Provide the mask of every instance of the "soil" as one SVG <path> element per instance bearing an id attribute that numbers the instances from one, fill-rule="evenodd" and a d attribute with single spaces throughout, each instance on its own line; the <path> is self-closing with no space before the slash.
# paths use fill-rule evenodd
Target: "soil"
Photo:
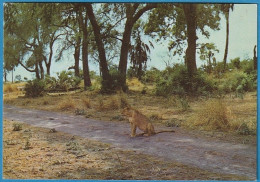
<path id="1" fill-rule="evenodd" d="M 243 176 L 248 180 L 256 180 L 256 145 L 254 142 L 250 142 L 229 138 L 225 140 L 225 136 L 215 137 L 215 135 L 203 135 L 195 131 L 191 132 L 180 128 L 174 128 L 175 133 L 162 133 L 148 137 L 145 136 L 132 138 L 129 136 L 130 132 L 130 125 L 126 122 L 117 122 L 93 120 L 82 116 L 46 111 L 20 108 L 8 105 L 4 105 L 3 118 L 23 122 L 34 126 L 47 128 L 85 138 L 97 141 L 111 145 L 113 148 L 133 151 L 142 154 L 146 154 L 160 158 L 168 162 L 177 162 L 189 166 L 216 173 L 220 173 L 224 175 L 232 175 Z M 164 130 L 168 130 L 170 129 L 159 125 L 155 125 L 156 131 Z"/>

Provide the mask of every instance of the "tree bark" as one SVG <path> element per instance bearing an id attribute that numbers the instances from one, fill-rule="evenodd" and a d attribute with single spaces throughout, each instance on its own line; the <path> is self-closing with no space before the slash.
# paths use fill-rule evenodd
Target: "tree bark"
<path id="1" fill-rule="evenodd" d="M 81 38 L 78 36 L 76 40 L 76 42 L 74 54 L 75 65 L 74 66 L 75 76 L 79 77 L 80 76 L 79 69 L 79 65 L 80 51 Z"/>
<path id="2" fill-rule="evenodd" d="M 223 62 L 224 66 L 224 70 L 226 70 L 227 57 L 228 53 L 229 38 L 229 7 L 228 10 L 225 15 L 226 17 L 226 42 L 224 55 Z"/>
<path id="3" fill-rule="evenodd" d="M 187 39 L 188 45 L 186 52 L 185 60 L 189 76 L 191 77 L 197 71 L 196 62 L 196 38 L 197 40 L 196 31 L 196 11 L 197 5 L 195 4 L 183 4 L 183 8 L 187 25 L 187 33 L 188 41 Z"/>
<path id="4" fill-rule="evenodd" d="M 92 5 L 87 3 L 85 6 L 87 9 L 87 13 L 93 29 L 96 43 L 98 49 L 99 55 L 99 59 L 100 67 L 102 74 L 102 78 L 103 82 L 102 83 L 103 89 L 108 90 L 112 90 L 112 82 L 113 82 L 110 74 L 109 73 L 106 57 L 104 46 L 103 42 L 102 41 L 100 30 L 100 28 L 97 22 L 94 14 L 93 11 Z"/>
<path id="5" fill-rule="evenodd" d="M 39 68 L 38 67 L 38 63 L 35 64 L 35 69 L 36 79 L 40 79 Z"/>
<path id="6" fill-rule="evenodd" d="M 131 20 L 127 20 L 125 26 L 125 30 L 123 34 L 122 44 L 121 47 L 120 58 L 119 67 L 118 67 L 120 75 L 121 75 L 121 80 L 120 78 L 119 83 L 122 89 L 125 91 L 123 88 L 125 88 L 126 83 L 126 79 L 127 63 L 128 53 L 130 44 L 132 28 L 133 26 L 133 22 L 132 24 Z"/>
<path id="7" fill-rule="evenodd" d="M 79 21 L 81 29 L 83 34 L 82 51 L 82 56 L 83 70 L 84 84 L 84 88 L 86 91 L 87 87 L 89 87 L 91 86 L 91 82 L 89 73 L 88 60 L 88 37 L 87 24 L 88 18 L 86 14 L 86 16 L 83 21 L 83 17 L 82 12 L 83 11 L 79 10 Z"/>
<path id="8" fill-rule="evenodd" d="M 254 70 L 257 70 L 257 62 L 256 49 L 256 44 L 254 47 L 254 52 L 253 50 L 254 54 L 253 60 L 254 64 Z"/>
<path id="9" fill-rule="evenodd" d="M 40 79 L 44 79 L 44 69 L 42 65 L 42 62 L 37 63 L 39 64 L 40 70 Z"/>

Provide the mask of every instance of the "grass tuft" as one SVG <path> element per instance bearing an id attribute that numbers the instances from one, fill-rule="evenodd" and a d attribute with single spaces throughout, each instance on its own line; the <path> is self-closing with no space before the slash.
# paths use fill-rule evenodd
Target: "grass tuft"
<path id="1" fill-rule="evenodd" d="M 82 99 L 83 105 L 87 108 L 91 108 L 90 99 L 88 98 L 84 98 Z"/>
<path id="2" fill-rule="evenodd" d="M 63 99 L 58 105 L 58 109 L 64 111 L 74 110 L 75 108 L 75 103 L 73 99 L 67 98 L 68 99 Z"/>
<path id="3" fill-rule="evenodd" d="M 229 130 L 231 126 L 227 110 L 227 108 L 224 102 L 220 99 L 213 99 L 206 101 L 196 113 L 187 121 L 186 125 L 198 127 L 202 129 L 209 130 L 218 130 L 225 131 Z"/>

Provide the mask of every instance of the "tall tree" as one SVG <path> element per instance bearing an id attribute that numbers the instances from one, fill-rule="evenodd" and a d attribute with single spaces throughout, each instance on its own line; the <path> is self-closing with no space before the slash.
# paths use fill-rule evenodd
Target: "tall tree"
<path id="1" fill-rule="evenodd" d="M 219 14 L 219 9 L 213 4 L 196 4 L 186 3 L 184 4 L 175 3 L 171 4 L 161 4 L 155 9 L 150 13 L 147 25 L 146 26 L 145 32 L 150 35 L 154 37 L 159 41 L 163 38 L 169 41 L 168 49 L 173 51 L 173 55 L 179 54 L 180 55 L 184 55 L 185 59 L 184 58 L 190 77 L 197 69 L 196 65 L 196 61 L 197 35 L 198 29 L 201 33 L 201 34 L 209 38 L 210 34 L 209 33 L 208 28 L 215 30 L 219 30 L 219 23 L 220 19 Z M 185 54 L 183 50 L 186 45 L 187 47 Z"/>
<path id="2" fill-rule="evenodd" d="M 196 34 L 197 24 L 197 5 L 195 4 L 190 4 L 186 3 L 188 4 L 183 4 L 183 8 L 185 16 L 187 27 L 187 40 L 188 46 L 186 50 L 186 55 L 185 60 L 187 67 L 189 75 L 190 76 L 192 76 L 197 69 L 196 64 L 196 42 L 197 38 Z"/>
<path id="3" fill-rule="evenodd" d="M 100 69 L 102 73 L 102 83 L 103 91 L 108 92 L 114 89 L 111 87 L 113 87 L 111 75 L 109 74 L 107 62 L 106 55 L 104 47 L 104 42 L 103 44 L 102 37 L 100 31 L 100 26 L 99 26 L 93 11 L 92 5 L 88 3 L 84 4 L 87 10 L 87 14 L 91 23 L 94 32 L 95 38 L 95 39 L 99 55 L 99 59 Z"/>
<path id="4" fill-rule="evenodd" d="M 54 42 L 59 38 L 60 34 L 58 34 L 58 26 L 52 26 L 53 21 L 58 22 L 58 18 L 53 13 L 47 14 L 51 12 L 56 12 L 56 8 L 57 4 L 53 3 L 49 4 L 29 3 L 7 3 L 4 7 L 5 18 L 4 19 L 5 23 L 4 27 L 5 35 L 5 39 L 11 39 L 13 40 L 4 45 L 6 50 L 12 50 L 17 52 L 17 57 L 15 61 L 22 66 L 28 71 L 35 72 L 37 79 L 43 78 L 45 73 L 43 65 L 45 63 L 47 74 L 50 74 L 50 68 L 52 59 Z M 4 60 L 9 62 L 9 59 Z"/>
<path id="5" fill-rule="evenodd" d="M 220 8 L 224 15 L 226 20 L 226 40 L 225 49 L 223 61 L 224 66 L 224 70 L 226 69 L 227 57 L 228 53 L 229 37 L 229 18 L 230 10 L 234 11 L 233 10 L 234 8 L 234 4 L 221 4 L 220 6 L 222 7 Z"/>
<path id="6" fill-rule="evenodd" d="M 121 78 L 119 83 L 123 90 L 125 88 L 126 82 L 126 74 L 127 66 L 128 52 L 129 50 L 131 37 L 132 29 L 137 20 L 142 16 L 145 12 L 157 7 L 157 4 L 150 4 L 142 5 L 138 3 L 126 3 L 125 6 L 126 22 L 125 22 L 123 35 L 121 48 L 120 57 L 119 67 L 118 67 Z"/>
<path id="7" fill-rule="evenodd" d="M 140 81 L 146 67 L 146 64 L 149 59 L 149 57 L 148 53 L 150 53 L 150 47 L 154 48 L 154 47 L 151 41 L 149 41 L 149 45 L 144 42 L 141 37 L 141 33 L 143 26 L 141 22 L 142 21 L 138 21 L 134 27 L 133 30 L 133 44 L 131 45 L 129 53 L 130 53 L 130 61 L 132 65 L 132 66 L 133 73 Z"/>
<path id="8" fill-rule="evenodd" d="M 200 59 L 203 60 L 207 60 L 208 64 L 206 72 L 207 71 L 209 73 L 213 72 L 212 71 L 212 66 L 216 64 L 215 62 L 216 58 L 214 56 L 216 52 L 218 53 L 219 51 L 214 44 L 215 43 L 205 43 L 204 45 L 203 43 L 199 49 L 200 49 Z M 213 59 L 213 63 L 212 65 L 212 61 Z"/>
<path id="9" fill-rule="evenodd" d="M 83 35 L 81 36 L 83 37 L 82 44 L 82 58 L 83 68 L 84 86 L 85 91 L 86 89 L 86 88 L 91 86 L 91 82 L 90 78 L 88 62 L 88 29 L 87 31 L 88 23 L 88 17 L 86 13 L 85 13 L 83 18 L 83 13 L 81 7 L 77 7 L 77 9 L 79 13 L 79 20 L 80 30 L 81 30 Z"/>

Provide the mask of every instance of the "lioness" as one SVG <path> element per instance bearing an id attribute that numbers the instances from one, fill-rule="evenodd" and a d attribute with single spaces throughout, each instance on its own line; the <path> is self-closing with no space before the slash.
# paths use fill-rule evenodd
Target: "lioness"
<path id="1" fill-rule="evenodd" d="M 131 126 L 131 137 L 135 137 L 136 136 L 136 132 L 137 126 L 141 131 L 142 129 L 143 133 L 138 135 L 138 136 L 142 136 L 145 134 L 147 134 L 149 136 L 164 132 L 176 132 L 172 130 L 167 131 L 163 131 L 155 132 L 154 127 L 149 121 L 149 120 L 146 116 L 142 114 L 138 111 L 129 107 L 127 107 L 123 109 L 122 114 L 127 116 L 129 117 L 129 121 Z"/>

